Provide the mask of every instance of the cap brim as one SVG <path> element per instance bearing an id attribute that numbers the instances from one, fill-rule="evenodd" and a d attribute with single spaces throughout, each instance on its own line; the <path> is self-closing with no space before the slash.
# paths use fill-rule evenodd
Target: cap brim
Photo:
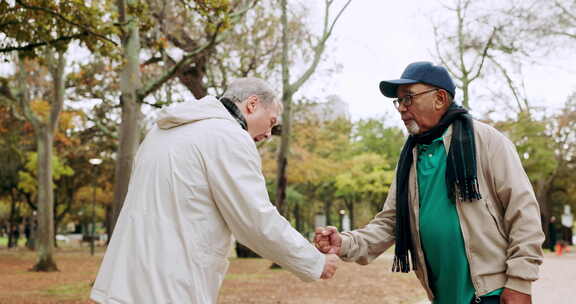
<path id="1" fill-rule="evenodd" d="M 390 98 L 394 98 L 397 97 L 397 90 L 398 86 L 402 85 L 418 83 L 419 81 L 414 80 L 410 79 L 398 79 L 396 80 L 381 81 L 380 84 L 380 90 L 383 95 Z"/>

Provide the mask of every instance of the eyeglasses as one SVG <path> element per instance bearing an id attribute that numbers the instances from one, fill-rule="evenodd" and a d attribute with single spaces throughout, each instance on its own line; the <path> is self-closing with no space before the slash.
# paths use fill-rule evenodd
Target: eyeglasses
<path id="1" fill-rule="evenodd" d="M 398 109 L 400 105 L 401 104 L 402 104 L 406 107 L 407 107 L 411 106 L 413 102 L 413 98 L 419 95 L 425 94 L 431 92 L 439 90 L 438 88 L 433 88 L 435 89 L 432 89 L 414 94 L 408 94 L 402 97 L 393 100 L 394 106 Z"/>

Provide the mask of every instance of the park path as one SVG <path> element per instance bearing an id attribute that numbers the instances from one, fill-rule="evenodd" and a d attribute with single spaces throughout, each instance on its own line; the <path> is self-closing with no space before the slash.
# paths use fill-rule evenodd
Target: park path
<path id="1" fill-rule="evenodd" d="M 533 284 L 533 303 L 538 304 L 552 303 L 559 304 L 572 304 L 576 303 L 576 250 L 572 246 L 572 251 L 559 256 L 552 253 L 546 253 L 543 264 L 541 268 L 541 272 L 540 279 Z"/>

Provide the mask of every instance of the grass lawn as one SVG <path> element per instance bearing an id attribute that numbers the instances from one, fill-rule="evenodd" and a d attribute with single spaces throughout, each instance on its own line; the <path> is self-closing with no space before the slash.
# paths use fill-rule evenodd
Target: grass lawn
<path id="1" fill-rule="evenodd" d="M 6 248 L 8 244 L 8 237 L 4 236 L 2 237 L 0 237 L 0 248 Z M 26 241 L 25 237 L 20 237 L 18 241 L 18 246 L 20 247 L 24 247 L 26 243 Z"/>

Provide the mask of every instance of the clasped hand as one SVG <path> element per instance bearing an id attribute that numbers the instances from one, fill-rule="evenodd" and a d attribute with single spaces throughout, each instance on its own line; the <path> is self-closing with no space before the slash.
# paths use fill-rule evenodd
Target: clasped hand
<path id="1" fill-rule="evenodd" d="M 339 259 L 338 254 L 339 256 L 342 241 L 341 237 L 336 228 L 331 226 L 326 227 L 320 227 L 316 228 L 314 240 L 315 245 L 318 250 L 326 254 L 326 260 L 323 272 L 321 278 L 324 279 L 328 279 L 333 277 L 337 267 L 337 263 Z"/>

